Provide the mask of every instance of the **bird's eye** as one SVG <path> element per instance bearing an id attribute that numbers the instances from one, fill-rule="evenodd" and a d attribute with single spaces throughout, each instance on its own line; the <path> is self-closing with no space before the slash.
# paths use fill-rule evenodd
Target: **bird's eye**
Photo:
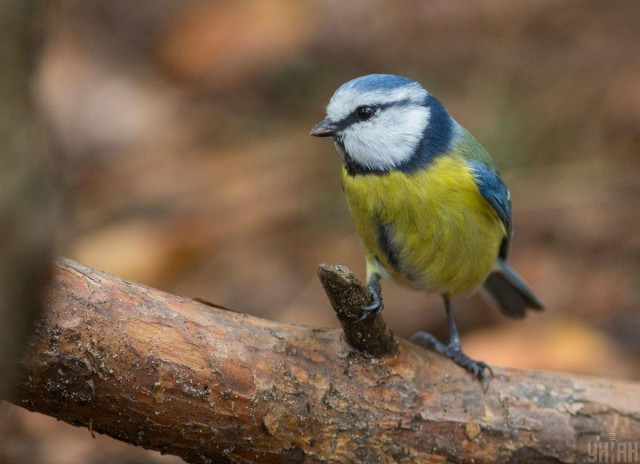
<path id="1" fill-rule="evenodd" d="M 357 117 L 360 121 L 366 121 L 368 120 L 374 115 L 376 108 L 372 106 L 361 106 L 357 108 L 355 112 Z"/>

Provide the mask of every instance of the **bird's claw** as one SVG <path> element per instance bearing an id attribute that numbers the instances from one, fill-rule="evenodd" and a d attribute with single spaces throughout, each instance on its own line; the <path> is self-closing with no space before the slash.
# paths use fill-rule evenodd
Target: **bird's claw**
<path id="1" fill-rule="evenodd" d="M 486 363 L 482 361 L 477 361 L 470 358 L 461 351 L 457 351 L 464 358 L 459 361 L 452 357 L 453 360 L 459 365 L 463 367 L 470 372 L 473 377 L 481 382 L 483 386 L 483 391 L 486 393 L 494 376 L 492 368 Z"/>
<path id="2" fill-rule="evenodd" d="M 372 297 L 373 300 L 371 304 L 362 308 L 362 313 L 360 317 L 356 322 L 360 322 L 374 318 L 381 313 L 384 307 L 383 303 L 380 297 L 373 292 Z"/>
<path id="3" fill-rule="evenodd" d="M 473 377 L 482 383 L 484 392 L 488 390 L 490 383 L 494 376 L 492 368 L 486 363 L 482 361 L 477 361 L 470 358 L 462 351 L 459 344 L 452 344 L 446 345 L 430 334 L 422 332 L 418 332 L 411 337 L 411 342 L 432 350 L 449 358 L 457 364 L 470 372 Z"/>

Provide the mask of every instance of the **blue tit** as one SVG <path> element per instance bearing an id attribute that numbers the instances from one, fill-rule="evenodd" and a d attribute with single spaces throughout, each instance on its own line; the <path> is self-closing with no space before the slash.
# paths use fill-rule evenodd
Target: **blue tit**
<path id="1" fill-rule="evenodd" d="M 373 74 L 351 80 L 337 89 L 327 106 L 327 117 L 312 129 L 310 136 L 332 137 L 343 163 L 342 180 L 348 206 L 364 248 L 368 289 L 372 296 L 372 304 L 364 308 L 362 319 L 373 317 L 383 310 L 380 279 L 388 276 L 401 283 L 414 288 L 438 293 L 443 296 L 450 335 L 450 342 L 446 345 L 429 333 L 419 332 L 412 338 L 414 342 L 449 357 L 488 387 L 492 371 L 485 362 L 472 360 L 462 350 L 449 299 L 457 295 L 482 288 L 493 298 L 503 313 L 512 318 L 524 318 L 527 308 L 541 310 L 544 306 L 506 261 L 513 229 L 510 194 L 490 156 L 477 140 L 450 116 L 442 104 L 418 83 L 397 75 Z"/>

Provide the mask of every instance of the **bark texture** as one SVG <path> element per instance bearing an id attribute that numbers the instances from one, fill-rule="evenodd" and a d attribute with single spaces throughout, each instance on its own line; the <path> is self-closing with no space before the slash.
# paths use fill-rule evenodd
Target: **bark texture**
<path id="1" fill-rule="evenodd" d="M 16 385 L 14 403 L 79 426 L 89 427 L 128 442 L 180 456 L 189 462 L 242 463 L 352 462 L 367 463 L 466 462 L 581 462 L 588 457 L 588 444 L 615 432 L 618 442 L 639 440 L 640 434 L 640 384 L 636 383 L 494 367 L 495 377 L 487 394 L 465 371 L 442 357 L 400 340 L 396 355 L 379 359 L 364 355 L 346 343 L 342 331 L 286 325 L 212 307 L 123 280 L 64 259 L 58 263 L 46 318 L 39 324 L 29 352 L 22 363 L 23 375 Z"/>
<path id="2" fill-rule="evenodd" d="M 363 312 L 363 308 L 371 303 L 371 296 L 369 292 L 355 277 L 347 267 L 339 264 L 329 265 L 322 263 L 318 269 L 318 275 L 343 329 L 347 343 L 361 352 L 377 357 L 395 355 L 398 350 L 398 344 L 393 335 L 380 314 L 370 319 L 360 321 Z"/>

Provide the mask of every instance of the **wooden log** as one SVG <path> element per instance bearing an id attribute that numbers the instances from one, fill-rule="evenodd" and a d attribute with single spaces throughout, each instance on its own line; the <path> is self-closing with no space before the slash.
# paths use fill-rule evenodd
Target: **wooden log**
<path id="1" fill-rule="evenodd" d="M 219 309 L 114 277 L 63 259 L 58 262 L 46 317 L 38 326 L 12 399 L 15 404 L 135 444 L 182 457 L 192 463 L 299 463 L 534 462 L 574 463 L 589 459 L 596 446 L 615 432 L 617 443 L 636 443 L 640 436 L 640 383 L 494 367 L 495 377 L 486 395 L 479 383 L 447 359 L 400 340 L 396 355 L 380 358 L 364 355 L 346 343 L 342 330 L 303 327 L 272 322 L 223 309 Z"/>

